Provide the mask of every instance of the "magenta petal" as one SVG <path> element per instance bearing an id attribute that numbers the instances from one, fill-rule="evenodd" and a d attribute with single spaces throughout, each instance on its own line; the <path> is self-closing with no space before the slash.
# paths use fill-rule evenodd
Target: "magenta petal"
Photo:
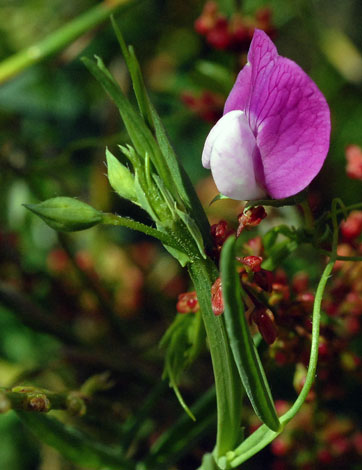
<path id="1" fill-rule="evenodd" d="M 275 46 L 264 32 L 256 29 L 248 53 L 248 62 L 239 73 L 236 81 L 226 101 L 224 108 L 224 114 L 233 110 L 247 110 L 254 95 L 258 95 L 262 89 L 269 74 L 279 57 Z"/>
<path id="2" fill-rule="evenodd" d="M 330 117 L 328 105 L 324 97 L 315 84 L 297 64 L 290 60 L 279 56 L 273 43 L 263 31 L 255 30 L 248 56 L 248 63 L 241 71 L 225 105 L 225 114 L 235 109 L 244 110 L 255 138 L 260 152 L 262 181 L 269 195 L 274 198 L 283 198 L 297 193 L 306 187 L 321 169 L 329 149 Z"/>
<path id="3" fill-rule="evenodd" d="M 274 198 L 287 197 L 297 193 L 305 188 L 319 172 L 328 153 L 331 124 L 330 119 L 329 107 L 324 97 L 315 84 L 298 65 L 291 61 L 281 57 L 269 75 L 268 84 L 268 92 L 261 91 L 253 110 L 252 103 L 249 109 L 250 116 L 256 116 L 257 134 L 257 141 L 260 152 L 264 170 L 264 179 L 268 194 Z M 264 106 L 259 105 L 264 101 Z"/>
<path id="4" fill-rule="evenodd" d="M 212 173 L 216 186 L 221 193 L 233 199 L 243 200 L 256 199 L 265 196 L 265 191 L 257 184 L 253 157 L 257 152 L 255 137 L 251 131 L 245 113 L 241 111 L 233 111 L 226 114 L 218 121 L 209 134 L 206 140 L 202 157 L 203 165 L 207 168 L 211 168 Z"/>

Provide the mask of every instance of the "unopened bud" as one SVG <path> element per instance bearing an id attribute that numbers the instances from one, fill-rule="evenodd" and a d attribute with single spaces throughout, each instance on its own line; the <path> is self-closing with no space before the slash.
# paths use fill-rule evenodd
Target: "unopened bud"
<path id="1" fill-rule="evenodd" d="M 239 236 L 244 229 L 250 229 L 260 224 L 260 223 L 267 215 L 265 210 L 263 206 L 257 206 L 259 207 L 254 207 L 246 211 L 241 213 L 238 218 L 239 225 L 237 231 L 237 236 Z"/>
<path id="2" fill-rule="evenodd" d="M 110 184 L 117 194 L 122 197 L 130 200 L 137 203 L 137 199 L 133 174 L 129 171 L 127 167 L 120 163 L 120 161 L 106 148 L 106 156 L 108 172 L 108 177 Z"/>
<path id="3" fill-rule="evenodd" d="M 178 296 L 178 301 L 176 307 L 178 313 L 195 313 L 200 309 L 196 293 L 195 291 L 193 291 L 189 292 L 183 293 Z"/>
<path id="4" fill-rule="evenodd" d="M 96 225 L 102 221 L 103 217 L 102 213 L 98 211 L 89 205 L 76 199 L 68 197 L 55 197 L 42 202 L 38 204 L 24 204 L 25 207 L 39 216 L 52 228 L 59 231 L 77 231 L 86 229 Z"/>
<path id="5" fill-rule="evenodd" d="M 211 289 L 212 307 L 213 313 L 217 316 L 223 313 L 224 311 L 224 306 L 222 292 L 222 286 L 221 279 L 217 278 L 213 285 Z"/>
<path id="6" fill-rule="evenodd" d="M 252 313 L 252 319 L 257 326 L 259 331 L 266 343 L 270 345 L 276 340 L 277 336 L 277 330 L 273 313 L 268 309 L 263 308 L 259 308 Z"/>
<path id="7" fill-rule="evenodd" d="M 246 268 L 255 273 L 256 272 L 260 272 L 261 270 L 261 264 L 263 260 L 263 258 L 259 256 L 247 256 L 242 258 L 238 258 L 238 259 Z"/>

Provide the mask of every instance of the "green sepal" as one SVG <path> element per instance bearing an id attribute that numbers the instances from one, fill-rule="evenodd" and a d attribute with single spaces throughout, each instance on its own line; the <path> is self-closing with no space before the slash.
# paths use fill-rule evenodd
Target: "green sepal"
<path id="1" fill-rule="evenodd" d="M 230 199 L 229 197 L 224 195 L 220 193 L 218 194 L 213 198 L 209 204 L 210 207 L 213 203 L 214 203 L 220 200 Z"/>
<path id="2" fill-rule="evenodd" d="M 136 194 L 134 176 L 126 166 L 125 166 L 106 148 L 107 171 L 108 177 L 110 184 L 116 193 L 120 196 L 126 199 L 130 200 L 136 204 L 139 204 Z"/>
<path id="3" fill-rule="evenodd" d="M 83 230 L 94 226 L 102 222 L 103 214 L 89 205 L 76 199 L 68 197 L 55 197 L 36 204 L 24 204 L 25 207 L 40 217 L 52 228 L 58 231 L 63 231 L 67 232 Z"/>
<path id="4" fill-rule="evenodd" d="M 308 191 L 304 190 L 299 193 L 290 197 L 281 199 L 269 199 L 257 200 L 247 201 L 243 211 L 245 212 L 253 207 L 260 206 L 281 207 L 288 206 L 292 206 L 300 203 L 306 199 Z"/>
<path id="5" fill-rule="evenodd" d="M 255 345 L 251 336 L 245 315 L 242 297 L 243 293 L 241 288 L 239 276 L 236 270 L 235 259 L 235 237 L 229 237 L 222 248 L 220 264 L 221 272 L 222 289 L 224 304 L 224 316 L 227 334 L 234 359 L 241 379 L 254 410 L 263 423 L 273 430 L 278 431 L 280 427 L 269 385 Z"/>
<path id="6" fill-rule="evenodd" d="M 105 468 L 117 470 L 121 468 L 125 470 L 131 470 L 135 468 L 133 464 L 124 458 L 119 448 L 110 447 L 99 442 L 83 432 L 71 426 L 64 424 L 58 420 L 43 414 L 32 412 L 17 411 L 17 414 L 21 421 L 44 443 L 54 448 L 67 459 L 82 467 L 97 469 L 103 469 Z"/>

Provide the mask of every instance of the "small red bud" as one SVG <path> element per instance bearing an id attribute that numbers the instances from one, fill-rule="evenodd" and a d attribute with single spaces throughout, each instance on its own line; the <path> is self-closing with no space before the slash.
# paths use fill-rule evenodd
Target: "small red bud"
<path id="1" fill-rule="evenodd" d="M 263 258 L 259 256 L 247 256 L 243 258 L 238 258 L 239 261 L 245 266 L 255 273 L 261 271 L 261 264 L 263 260 Z"/>
<path id="2" fill-rule="evenodd" d="M 244 229 L 250 229 L 260 224 L 260 223 L 267 215 L 263 206 L 257 206 L 259 207 L 254 207 L 245 212 L 246 213 L 242 212 L 238 217 L 239 225 L 237 231 L 237 236 L 239 236 Z"/>
<path id="3" fill-rule="evenodd" d="M 272 312 L 268 309 L 260 308 L 255 310 L 252 314 L 252 319 L 257 326 L 260 333 L 267 344 L 271 344 L 275 342 L 277 335 L 277 331 L 274 316 Z"/>
<path id="4" fill-rule="evenodd" d="M 196 313 L 199 309 L 198 299 L 197 298 L 196 291 L 191 291 L 193 292 L 188 292 L 179 294 L 178 299 L 176 306 L 177 311 L 182 314 L 189 313 Z"/>
<path id="5" fill-rule="evenodd" d="M 223 313 L 224 309 L 223 299 L 222 294 L 222 288 L 221 279 L 217 278 L 213 285 L 211 289 L 211 297 L 212 307 L 213 313 L 217 316 Z"/>

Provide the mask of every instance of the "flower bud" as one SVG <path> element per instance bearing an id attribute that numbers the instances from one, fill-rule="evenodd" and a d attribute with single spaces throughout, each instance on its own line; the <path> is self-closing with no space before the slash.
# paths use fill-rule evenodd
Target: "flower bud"
<path id="1" fill-rule="evenodd" d="M 137 199 L 136 192 L 134 182 L 134 177 L 132 173 L 122 164 L 119 161 L 107 148 L 106 150 L 106 154 L 108 173 L 108 177 L 110 184 L 119 196 L 137 203 Z"/>
<path id="2" fill-rule="evenodd" d="M 259 207 L 254 207 L 245 212 L 246 213 L 242 212 L 238 217 L 239 225 L 237 231 L 237 236 L 239 236 L 244 229 L 248 230 L 253 228 L 260 224 L 263 219 L 267 216 L 266 212 L 263 206 L 257 206 Z"/>
<path id="3" fill-rule="evenodd" d="M 246 268 L 255 273 L 261 271 L 261 264 L 263 260 L 263 258 L 259 256 L 248 256 L 241 258 L 237 258 Z"/>
<path id="4" fill-rule="evenodd" d="M 86 229 L 96 225 L 102 222 L 103 217 L 102 213 L 85 203 L 76 199 L 67 197 L 55 197 L 42 202 L 38 204 L 24 204 L 25 207 L 33 212 L 40 217 L 52 228 L 59 231 L 77 231 Z"/>
<path id="5" fill-rule="evenodd" d="M 179 294 L 177 303 L 176 308 L 178 312 L 183 314 L 186 313 L 195 313 L 200 309 L 197 297 L 196 291 L 190 291 L 192 292 L 188 292 L 180 294 Z"/>
<path id="6" fill-rule="evenodd" d="M 222 292 L 222 287 L 221 278 L 217 278 L 213 285 L 212 284 L 211 293 L 211 300 L 213 313 L 217 316 L 222 314 L 224 311 L 224 306 Z"/>
<path id="7" fill-rule="evenodd" d="M 268 309 L 262 307 L 255 310 L 252 314 L 252 319 L 257 326 L 260 333 L 267 344 L 271 345 L 276 340 L 277 336 L 277 330 L 273 313 Z"/>

